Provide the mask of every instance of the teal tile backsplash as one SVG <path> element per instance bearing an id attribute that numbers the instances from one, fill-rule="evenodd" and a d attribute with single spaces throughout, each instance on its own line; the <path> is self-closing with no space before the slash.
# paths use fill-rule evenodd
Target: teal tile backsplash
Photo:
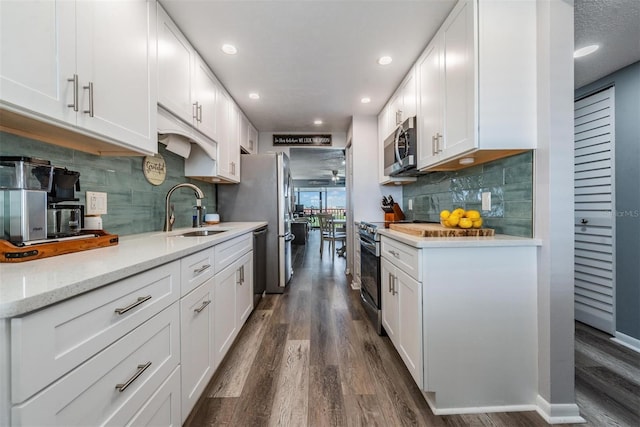
<path id="1" fill-rule="evenodd" d="M 85 191 L 99 191 L 108 193 L 108 213 L 103 216 L 103 228 L 110 233 L 125 235 L 162 230 L 164 223 L 165 197 L 169 189 L 176 184 L 184 182 L 191 182 L 201 188 L 205 194 L 204 204 L 207 208 L 207 212 L 215 212 L 215 185 L 200 181 L 184 178 L 184 159 L 166 150 L 164 145 L 159 144 L 159 152 L 165 160 L 167 167 L 167 174 L 165 182 L 159 186 L 154 186 L 147 181 L 142 172 L 143 157 L 121 157 L 99 156 L 44 143 L 0 131 L 0 155 L 10 155 L 29 156 L 49 160 L 53 165 L 80 172 L 81 191 L 76 193 L 80 203 L 85 204 Z M 172 202 L 175 206 L 176 220 L 174 227 L 178 228 L 191 226 L 195 197 L 190 189 L 180 189 L 172 195 Z"/>
<path id="2" fill-rule="evenodd" d="M 533 151 L 528 151 L 517 155 L 453 172 L 435 172 L 419 176 L 416 182 L 403 187 L 403 203 L 407 220 L 418 220 L 439 221 L 439 212 L 444 209 L 453 209 L 457 207 L 480 210 L 484 219 L 484 226 L 495 229 L 496 233 L 526 237 L 533 237 Z M 485 191 L 491 192 L 492 202 L 492 211 L 481 211 L 481 195 Z M 413 199 L 413 211 L 406 210 L 408 199 Z"/>

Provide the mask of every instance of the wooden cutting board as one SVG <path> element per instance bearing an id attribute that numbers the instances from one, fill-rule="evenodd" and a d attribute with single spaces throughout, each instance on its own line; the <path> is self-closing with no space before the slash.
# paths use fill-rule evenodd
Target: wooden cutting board
<path id="1" fill-rule="evenodd" d="M 421 237 L 453 237 L 476 236 L 495 236 L 495 230 L 487 228 L 474 229 L 474 228 L 465 229 L 459 228 L 447 228 L 439 224 L 413 223 L 392 223 L 388 226 L 393 230 Z"/>

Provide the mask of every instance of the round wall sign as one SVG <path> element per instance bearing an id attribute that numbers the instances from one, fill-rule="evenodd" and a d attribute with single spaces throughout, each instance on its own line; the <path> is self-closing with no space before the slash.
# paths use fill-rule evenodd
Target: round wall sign
<path id="1" fill-rule="evenodd" d="M 156 186 L 161 184 L 165 181 L 166 175 L 166 164 L 164 159 L 159 153 L 154 156 L 148 156 L 144 157 L 143 164 L 143 172 L 145 177 L 151 184 Z"/>

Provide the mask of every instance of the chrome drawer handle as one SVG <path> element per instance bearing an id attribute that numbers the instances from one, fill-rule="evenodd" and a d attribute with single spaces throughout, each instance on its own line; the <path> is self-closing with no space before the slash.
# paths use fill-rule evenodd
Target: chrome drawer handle
<path id="1" fill-rule="evenodd" d="M 142 297 L 138 297 L 136 301 L 128 306 L 127 306 L 123 308 L 116 308 L 115 311 L 118 315 L 121 315 L 129 311 L 138 306 L 151 299 L 153 297 L 150 295 L 149 295 Z"/>
<path id="2" fill-rule="evenodd" d="M 399 257 L 399 253 L 395 251 L 391 250 L 387 251 L 392 255 L 397 258 Z"/>
<path id="3" fill-rule="evenodd" d="M 389 293 L 392 293 L 393 295 L 392 290 L 393 277 L 392 273 L 389 273 Z"/>
<path id="4" fill-rule="evenodd" d="M 88 86 L 83 86 L 83 89 L 87 89 L 89 92 L 89 108 L 90 109 L 82 111 L 86 114 L 89 114 L 90 117 L 94 117 L 94 91 L 93 82 L 89 82 Z"/>
<path id="5" fill-rule="evenodd" d="M 204 264 L 201 268 L 197 269 L 196 269 L 192 272 L 196 275 L 197 275 L 203 272 L 211 267 L 211 265 L 209 264 Z"/>
<path id="6" fill-rule="evenodd" d="M 206 300 L 208 301 L 204 301 L 200 307 L 195 309 L 194 308 L 194 312 L 199 313 L 205 309 L 211 302 L 211 300 Z"/>
<path id="7" fill-rule="evenodd" d="M 74 74 L 72 78 L 67 79 L 68 82 L 73 82 L 73 103 L 71 104 L 66 105 L 71 108 L 76 112 L 78 111 L 78 101 L 79 97 L 78 90 L 78 75 Z"/>
<path id="8" fill-rule="evenodd" d="M 144 364 L 140 365 L 138 365 L 136 373 L 128 380 L 124 383 L 118 384 L 114 387 L 120 392 L 124 392 L 148 367 L 153 363 L 150 361 Z"/>

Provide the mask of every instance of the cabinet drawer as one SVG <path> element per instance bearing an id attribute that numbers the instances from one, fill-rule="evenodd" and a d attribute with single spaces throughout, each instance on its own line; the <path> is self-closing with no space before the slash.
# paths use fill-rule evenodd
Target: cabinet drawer
<path id="1" fill-rule="evenodd" d="M 169 377 L 149 399 L 135 416 L 127 421 L 124 417 L 121 421 L 119 414 L 110 419 L 110 424 L 117 426 L 134 426 L 138 427 L 155 426 L 174 426 L 178 427 L 181 425 L 180 398 L 180 366 L 178 366 Z"/>
<path id="2" fill-rule="evenodd" d="M 381 256 L 389 260 L 393 264 L 415 279 L 421 282 L 419 267 L 419 249 L 415 248 L 382 236 L 381 243 Z"/>
<path id="3" fill-rule="evenodd" d="M 12 403 L 20 403 L 77 366 L 177 300 L 179 295 L 180 263 L 176 261 L 103 287 L 25 316 L 11 320 L 11 337 Z"/>
<path id="4" fill-rule="evenodd" d="M 217 273 L 221 271 L 244 254 L 253 249 L 253 242 L 252 233 L 243 235 L 215 246 L 215 254 L 214 258 L 215 264 L 215 272 Z"/>
<path id="5" fill-rule="evenodd" d="M 207 280 L 213 277 L 214 273 L 214 249 L 207 249 L 183 258 L 181 261 L 181 277 L 182 281 L 181 296 L 185 295 Z"/>
<path id="6" fill-rule="evenodd" d="M 26 402 L 12 408 L 12 424 L 20 425 L 94 426 L 113 423 L 113 418 L 128 420 L 133 417 L 179 364 L 180 341 L 179 328 L 179 305 L 175 303 L 150 319 Z"/>

